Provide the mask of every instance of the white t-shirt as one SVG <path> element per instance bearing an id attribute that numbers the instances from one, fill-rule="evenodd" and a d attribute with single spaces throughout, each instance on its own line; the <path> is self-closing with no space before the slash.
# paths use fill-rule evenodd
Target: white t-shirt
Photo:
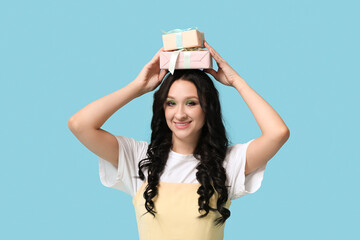
<path id="1" fill-rule="evenodd" d="M 138 175 L 138 163 L 146 157 L 148 145 L 147 141 L 137 141 L 131 138 L 115 135 L 118 141 L 119 147 L 119 155 L 118 168 L 106 160 L 99 158 L 99 171 L 101 183 L 105 186 L 120 190 L 134 197 L 136 193 L 144 182 L 140 178 L 136 178 Z M 254 193 L 260 188 L 266 166 L 266 164 L 245 176 L 246 151 L 249 144 L 254 139 L 244 144 L 238 144 L 228 147 L 226 156 L 223 165 L 226 171 L 227 177 L 226 185 L 230 185 L 229 192 L 229 199 L 233 200 L 249 193 Z M 193 155 L 183 155 L 170 150 L 169 156 L 163 173 L 159 180 L 165 182 L 188 183 L 197 183 L 196 174 L 197 170 L 196 168 L 199 162 Z M 143 172 L 147 178 L 147 168 Z"/>

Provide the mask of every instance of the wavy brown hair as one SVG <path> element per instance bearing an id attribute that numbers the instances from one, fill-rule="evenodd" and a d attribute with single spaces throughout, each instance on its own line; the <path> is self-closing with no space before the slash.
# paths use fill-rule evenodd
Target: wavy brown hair
<path id="1" fill-rule="evenodd" d="M 196 178 L 201 185 L 196 192 L 199 194 L 198 203 L 199 206 L 198 211 L 205 210 L 204 214 L 197 217 L 202 218 L 208 215 L 209 211 L 218 211 L 222 216 L 214 220 L 216 225 L 222 225 L 230 215 L 230 210 L 224 207 L 225 204 L 228 199 L 228 192 L 226 184 L 226 173 L 223 164 L 226 154 L 227 148 L 229 144 L 222 118 L 219 94 L 212 80 L 205 72 L 195 69 L 189 70 L 175 70 L 173 75 L 169 74 L 163 81 L 159 89 L 154 93 L 153 114 L 151 125 L 152 132 L 151 139 L 147 152 L 147 158 L 140 161 L 138 165 L 139 169 L 138 173 L 141 180 L 145 179 L 142 169 L 148 169 L 147 185 L 144 193 L 146 213 L 151 213 L 155 218 L 154 203 L 152 200 L 158 193 L 158 184 L 165 167 L 172 144 L 172 132 L 169 128 L 165 119 L 164 104 L 167 98 L 169 90 L 174 81 L 181 79 L 192 82 L 196 87 L 201 107 L 205 115 L 205 122 L 201 131 L 201 135 L 193 154 L 200 162 L 197 168 Z M 218 194 L 217 205 L 216 209 L 209 206 L 210 198 L 213 196 L 215 189 Z"/>

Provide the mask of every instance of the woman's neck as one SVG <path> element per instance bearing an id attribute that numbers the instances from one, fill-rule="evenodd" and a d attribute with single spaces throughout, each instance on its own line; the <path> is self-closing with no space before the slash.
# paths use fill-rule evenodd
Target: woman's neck
<path id="1" fill-rule="evenodd" d="M 195 150 L 198 141 L 197 139 L 189 140 L 183 139 L 179 139 L 173 136 L 172 141 L 172 145 L 171 150 L 177 153 L 186 155 L 193 154 Z"/>

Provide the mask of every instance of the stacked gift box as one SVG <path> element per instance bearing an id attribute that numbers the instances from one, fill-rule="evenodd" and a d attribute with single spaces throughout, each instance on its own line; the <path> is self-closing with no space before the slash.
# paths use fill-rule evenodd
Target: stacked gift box
<path id="1" fill-rule="evenodd" d="M 212 68 L 212 59 L 209 51 L 204 49 L 204 33 L 198 31 L 197 28 L 191 28 L 187 29 L 177 29 L 167 32 L 162 36 L 164 52 L 160 52 L 160 69 L 168 69 L 171 74 L 173 74 L 175 69 L 208 69 Z"/>

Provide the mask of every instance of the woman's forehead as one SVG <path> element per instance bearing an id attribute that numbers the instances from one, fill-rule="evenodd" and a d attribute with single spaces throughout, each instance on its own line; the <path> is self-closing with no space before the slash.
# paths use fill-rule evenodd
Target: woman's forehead
<path id="1" fill-rule="evenodd" d="M 193 97 L 197 98 L 198 96 L 196 86 L 192 82 L 184 80 L 176 80 L 171 86 L 168 93 L 168 97 L 175 98 L 188 98 Z"/>
<path id="2" fill-rule="evenodd" d="M 198 99 L 198 97 L 193 95 L 184 95 L 178 96 L 180 95 L 174 96 L 168 95 L 168 98 L 174 99 L 181 98 L 189 99 L 193 98 Z"/>

